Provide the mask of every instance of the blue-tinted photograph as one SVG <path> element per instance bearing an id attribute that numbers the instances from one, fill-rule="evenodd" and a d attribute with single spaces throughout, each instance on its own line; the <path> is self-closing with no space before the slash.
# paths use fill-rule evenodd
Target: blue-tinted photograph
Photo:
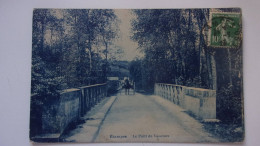
<path id="1" fill-rule="evenodd" d="M 30 138 L 31 142 L 48 143 L 64 142 L 73 143 L 206 143 L 218 143 L 243 142 L 245 134 L 244 121 L 244 112 L 242 54 L 242 14 L 240 8 L 206 8 L 202 9 L 33 9 L 32 40 L 31 93 L 30 114 Z"/>

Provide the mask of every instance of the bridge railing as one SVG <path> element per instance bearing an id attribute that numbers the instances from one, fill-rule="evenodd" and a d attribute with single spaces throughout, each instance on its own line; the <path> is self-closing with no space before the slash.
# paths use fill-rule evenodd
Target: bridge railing
<path id="1" fill-rule="evenodd" d="M 106 84 L 98 84 L 94 85 L 75 88 L 64 90 L 56 97 L 48 100 L 44 102 L 41 101 L 41 97 L 35 95 L 31 96 L 31 109 L 30 132 L 30 137 L 35 141 L 42 141 L 40 140 L 49 141 L 58 141 L 61 135 L 68 126 L 70 124 L 76 121 L 95 105 L 103 98 L 106 97 L 107 93 Z"/>
<path id="2" fill-rule="evenodd" d="M 81 96 L 80 101 L 81 105 L 80 106 L 81 108 L 80 112 L 81 116 L 85 115 L 87 111 L 91 109 L 96 103 L 100 102 L 100 101 L 102 98 L 107 96 L 107 84 L 94 84 L 96 85 L 84 86 L 79 88 L 81 91 Z"/>
<path id="3" fill-rule="evenodd" d="M 189 87 L 171 84 L 157 83 L 155 85 L 154 92 L 155 94 L 160 96 L 187 110 L 191 112 L 200 118 L 205 120 L 206 119 L 216 119 L 216 90 L 214 90 L 198 88 Z"/>

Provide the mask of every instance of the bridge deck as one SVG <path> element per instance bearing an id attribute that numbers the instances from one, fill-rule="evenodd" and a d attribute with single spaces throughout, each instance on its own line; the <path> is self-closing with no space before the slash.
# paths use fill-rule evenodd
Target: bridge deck
<path id="1" fill-rule="evenodd" d="M 219 141 L 211 137 L 211 135 L 203 130 L 201 123 L 200 123 L 185 113 L 183 109 L 164 99 L 158 96 L 150 95 L 145 95 L 137 93 L 134 95 L 125 95 L 123 91 L 121 94 L 118 94 L 117 98 L 110 109 L 107 113 L 106 117 L 99 128 L 99 132 L 93 142 L 215 142 Z"/>

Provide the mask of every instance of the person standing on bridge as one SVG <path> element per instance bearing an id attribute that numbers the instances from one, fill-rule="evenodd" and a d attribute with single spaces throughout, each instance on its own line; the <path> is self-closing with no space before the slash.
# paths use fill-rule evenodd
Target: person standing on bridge
<path id="1" fill-rule="evenodd" d="M 124 85 L 125 91 L 125 95 L 129 95 L 129 90 L 131 86 L 128 79 L 126 79 Z"/>

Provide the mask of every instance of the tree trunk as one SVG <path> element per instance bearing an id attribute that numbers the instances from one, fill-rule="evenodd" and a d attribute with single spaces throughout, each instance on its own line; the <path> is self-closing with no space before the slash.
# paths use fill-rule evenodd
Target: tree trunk
<path id="1" fill-rule="evenodd" d="M 90 69 L 90 73 L 92 70 L 92 51 L 90 39 L 88 43 L 89 53 L 89 61 Z"/>
<path id="2" fill-rule="evenodd" d="M 213 86 L 212 77 L 212 69 L 210 61 L 210 57 L 208 51 L 206 53 L 206 60 L 207 68 L 208 74 L 207 72 L 208 78 L 208 82 L 207 83 L 210 89 L 213 89 L 212 84 Z"/>
<path id="3" fill-rule="evenodd" d="M 44 18 L 41 22 L 41 37 L 40 48 L 43 53 L 44 51 L 44 41 L 45 27 L 45 20 Z"/>
<path id="4" fill-rule="evenodd" d="M 108 65 L 108 45 L 106 40 L 105 39 L 104 34 L 103 37 L 102 35 L 105 46 L 105 61 L 106 59 L 105 66 L 105 72 L 104 73 L 105 79 L 107 79 L 107 75 Z"/>
<path id="5" fill-rule="evenodd" d="M 215 90 L 217 89 L 217 76 L 216 67 L 216 63 L 215 58 L 213 53 L 212 55 L 210 55 L 211 70 L 212 76 L 211 74 L 212 80 L 212 89 Z"/>
<path id="6" fill-rule="evenodd" d="M 232 62 L 231 58 L 230 49 L 227 49 L 228 57 L 229 73 L 229 82 L 231 86 L 233 85 L 232 80 L 232 64 L 231 60 Z"/>

